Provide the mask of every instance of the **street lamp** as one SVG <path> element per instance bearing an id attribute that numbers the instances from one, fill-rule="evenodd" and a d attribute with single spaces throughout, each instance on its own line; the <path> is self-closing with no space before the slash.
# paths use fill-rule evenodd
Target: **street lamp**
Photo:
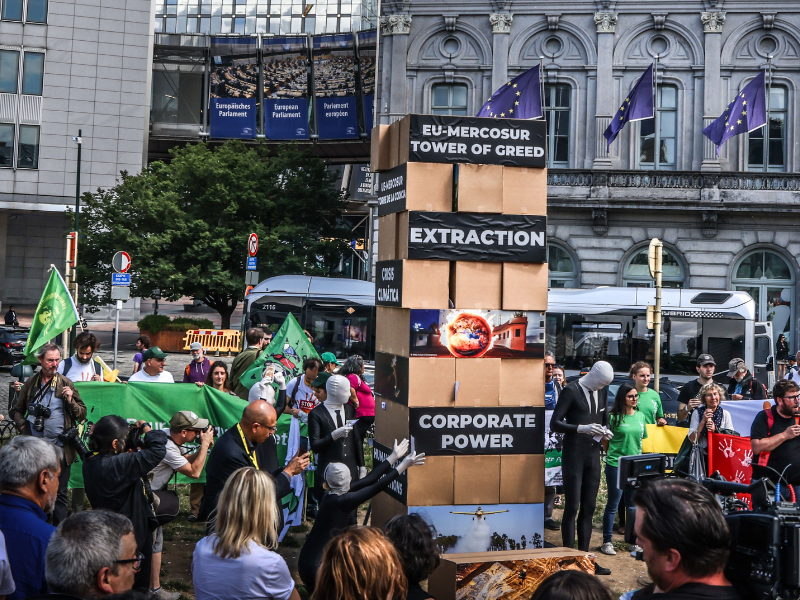
<path id="1" fill-rule="evenodd" d="M 75 253 L 73 270 L 74 276 L 74 300 L 77 308 L 78 300 L 77 265 L 77 253 L 79 241 L 80 194 L 81 157 L 82 143 L 82 131 L 80 128 L 77 136 L 73 136 L 71 140 L 77 144 L 76 188 L 75 193 L 75 225 L 74 229 L 75 235 Z M 74 340 L 76 336 L 77 326 L 72 326 L 70 334 L 70 347 L 74 346 Z"/>

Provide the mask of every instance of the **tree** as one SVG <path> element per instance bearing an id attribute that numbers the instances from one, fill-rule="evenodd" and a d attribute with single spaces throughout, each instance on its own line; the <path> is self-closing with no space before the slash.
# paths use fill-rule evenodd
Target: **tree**
<path id="1" fill-rule="evenodd" d="M 124 250 L 131 254 L 132 296 L 149 297 L 156 288 L 170 301 L 186 295 L 200 301 L 220 313 L 223 328 L 230 328 L 230 317 L 244 293 L 244 272 L 247 238 L 252 231 L 259 235 L 258 267 L 262 278 L 283 274 L 331 275 L 353 234 L 339 219 L 344 205 L 342 194 L 336 189 L 334 176 L 324 162 L 287 144 L 275 156 L 269 157 L 265 146 L 249 148 L 239 141 L 230 141 L 214 149 L 202 142 L 172 151 L 171 163 L 155 162 L 134 177 L 123 172 L 116 187 L 83 195 L 78 274 L 84 304 L 91 310 L 110 301 L 110 262 L 115 251 Z"/>

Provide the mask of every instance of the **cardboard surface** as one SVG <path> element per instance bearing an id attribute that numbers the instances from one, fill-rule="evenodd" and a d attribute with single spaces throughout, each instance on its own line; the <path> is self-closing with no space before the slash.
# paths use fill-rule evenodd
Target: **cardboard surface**
<path id="1" fill-rule="evenodd" d="M 371 172 L 376 173 L 390 169 L 391 146 L 392 144 L 388 125 L 378 125 L 372 129 L 371 138 Z"/>
<path id="2" fill-rule="evenodd" d="M 409 337 L 408 333 L 410 314 L 410 309 L 376 306 L 376 351 L 405 356 L 409 355 Z"/>
<path id="3" fill-rule="evenodd" d="M 547 215 L 547 169 L 516 167 L 503 167 L 503 212 L 509 214 L 526 214 Z"/>
<path id="4" fill-rule="evenodd" d="M 375 363 L 375 393 L 407 406 L 454 407 L 455 370 L 455 358 L 409 358 L 377 351 Z"/>
<path id="5" fill-rule="evenodd" d="M 455 456 L 454 479 L 454 504 L 478 504 L 483 506 L 499 503 L 500 493 L 500 456 L 496 455 Z"/>
<path id="6" fill-rule="evenodd" d="M 458 390 L 455 400 L 455 407 L 487 407 L 499 405 L 500 395 L 501 358 L 455 358 L 456 379 Z"/>
<path id="7" fill-rule="evenodd" d="M 501 307 L 502 273 L 503 263 L 452 261 L 450 272 L 450 298 L 456 308 L 471 308 L 493 310 Z M 547 291 L 545 287 L 545 299 Z"/>
<path id="8" fill-rule="evenodd" d="M 403 212 L 397 213 L 396 247 L 396 259 L 409 259 L 408 249 L 409 223 L 409 214 L 407 210 Z"/>
<path id="9" fill-rule="evenodd" d="M 500 370 L 499 406 L 544 406 L 544 359 L 508 359 L 502 358 Z"/>
<path id="10" fill-rule="evenodd" d="M 403 288 L 402 297 L 403 307 L 421 309 L 447 307 L 449 299 L 449 277 L 450 271 L 448 262 L 443 261 L 403 260 Z"/>
<path id="11" fill-rule="evenodd" d="M 396 259 L 397 247 L 397 214 L 389 214 L 378 219 L 378 261 Z"/>
<path id="12" fill-rule="evenodd" d="M 473 164 L 458 164 L 457 204 L 458 212 L 504 213 L 503 185 L 503 166 L 499 165 Z"/>
<path id="13" fill-rule="evenodd" d="M 376 396 L 375 419 L 375 440 L 381 444 L 390 448 L 393 446 L 394 440 L 408 439 L 408 407 L 402 404 L 392 401 L 380 396 Z"/>
<path id="14" fill-rule="evenodd" d="M 544 503 L 544 454 L 540 455 L 501 455 L 500 460 L 500 503 Z"/>
<path id="15" fill-rule="evenodd" d="M 370 520 L 370 525 L 381 528 L 393 517 L 400 514 L 407 514 L 407 507 L 385 493 L 381 492 L 372 499 L 372 510 Z"/>
<path id="16" fill-rule="evenodd" d="M 502 308 L 508 310 L 547 311 L 548 273 L 548 263 L 507 263 L 502 263 Z"/>
<path id="17" fill-rule="evenodd" d="M 425 465 L 412 467 L 407 471 L 408 477 L 408 484 L 407 499 L 408 505 L 421 506 L 448 505 L 454 504 L 454 468 L 455 456 L 427 456 Z"/>
<path id="18" fill-rule="evenodd" d="M 395 128 L 395 136 L 393 142 L 397 149 L 396 154 L 397 161 L 392 167 L 409 162 L 409 150 L 410 134 L 411 116 L 407 115 L 391 125 Z"/>
<path id="19" fill-rule="evenodd" d="M 453 208 L 454 169 L 452 165 L 432 163 L 407 163 L 406 204 L 406 210 L 451 212 Z"/>

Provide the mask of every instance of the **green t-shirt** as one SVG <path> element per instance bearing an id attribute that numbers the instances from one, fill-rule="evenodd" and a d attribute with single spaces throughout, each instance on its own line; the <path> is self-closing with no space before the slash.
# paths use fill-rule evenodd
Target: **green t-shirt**
<path id="1" fill-rule="evenodd" d="M 619 458 L 626 456 L 633 456 L 642 454 L 642 439 L 647 437 L 645 416 L 638 410 L 632 415 L 622 415 L 619 424 L 615 425 L 615 416 L 609 414 L 609 427 L 615 436 L 610 440 L 607 455 L 607 465 L 617 468 Z"/>
<path id="2" fill-rule="evenodd" d="M 664 417 L 663 408 L 659 394 L 653 389 L 648 388 L 645 392 L 638 394 L 638 409 L 644 416 L 646 424 L 656 424 L 658 419 Z"/>

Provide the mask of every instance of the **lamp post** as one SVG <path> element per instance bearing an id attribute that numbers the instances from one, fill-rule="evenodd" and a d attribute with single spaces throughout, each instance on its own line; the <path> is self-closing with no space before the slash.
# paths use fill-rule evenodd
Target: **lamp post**
<path id="1" fill-rule="evenodd" d="M 74 289 L 74 301 L 77 308 L 78 302 L 77 262 L 77 251 L 79 243 L 79 229 L 80 207 L 80 186 L 81 164 L 82 136 L 82 131 L 80 128 L 77 137 L 72 137 L 72 141 L 76 142 L 77 146 L 76 186 L 75 193 L 75 225 L 74 229 L 75 235 L 75 257 L 73 269 Z M 70 347 L 74 346 L 74 342 L 77 326 L 72 326 L 70 334 Z"/>

